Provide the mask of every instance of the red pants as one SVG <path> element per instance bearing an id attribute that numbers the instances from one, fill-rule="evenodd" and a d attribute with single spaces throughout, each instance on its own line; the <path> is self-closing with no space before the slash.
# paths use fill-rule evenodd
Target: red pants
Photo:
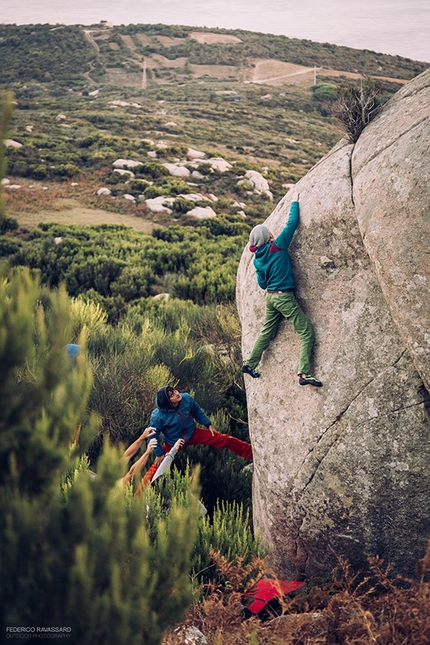
<path id="1" fill-rule="evenodd" d="M 250 443 L 238 439 L 230 435 L 216 432 L 212 435 L 210 430 L 200 427 L 196 427 L 191 439 L 185 443 L 184 448 L 191 445 L 209 445 L 219 449 L 225 448 L 238 455 L 247 459 L 252 459 L 252 447 Z M 143 479 L 143 483 L 150 483 L 157 469 L 157 465 L 154 462 L 145 475 Z M 171 450 L 172 446 L 165 444 L 162 447 L 164 455 Z"/>

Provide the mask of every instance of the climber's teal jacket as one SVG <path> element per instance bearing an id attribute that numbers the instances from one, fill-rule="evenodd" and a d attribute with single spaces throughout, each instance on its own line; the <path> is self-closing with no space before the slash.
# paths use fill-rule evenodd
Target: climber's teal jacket
<path id="1" fill-rule="evenodd" d="M 170 446 L 174 445 L 178 439 L 184 439 L 186 443 L 193 435 L 195 428 L 194 418 L 201 425 L 207 426 L 211 425 L 211 421 L 207 415 L 203 412 L 192 396 L 186 393 L 181 393 L 182 398 L 177 408 L 168 409 L 157 407 L 153 412 L 150 419 L 150 426 L 156 428 L 157 432 L 155 437 L 159 441 L 153 453 L 157 456 L 163 455 L 160 433 L 163 433 L 164 442 Z"/>
<path id="2" fill-rule="evenodd" d="M 269 242 L 260 248 L 255 252 L 254 263 L 258 283 L 261 288 L 273 291 L 291 289 L 295 287 L 290 257 L 288 251 L 289 246 L 299 221 L 299 205 L 297 201 L 291 203 L 289 218 L 287 223 L 283 230 L 276 238 L 273 242 Z"/>

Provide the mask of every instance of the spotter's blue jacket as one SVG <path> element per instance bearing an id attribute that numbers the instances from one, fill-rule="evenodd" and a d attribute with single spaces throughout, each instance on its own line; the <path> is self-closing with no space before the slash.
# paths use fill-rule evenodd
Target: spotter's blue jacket
<path id="1" fill-rule="evenodd" d="M 154 436 L 157 440 L 157 445 L 153 451 L 156 456 L 160 456 L 163 454 L 160 434 L 162 433 L 164 438 L 164 442 L 170 446 L 174 445 L 178 439 L 184 439 L 186 443 L 193 435 L 195 428 L 194 418 L 200 425 L 207 426 L 211 425 L 211 421 L 207 415 L 203 412 L 192 396 L 186 393 L 180 393 L 182 397 L 177 408 L 173 408 L 169 409 L 157 407 L 153 412 L 150 419 L 150 425 L 158 430 Z"/>

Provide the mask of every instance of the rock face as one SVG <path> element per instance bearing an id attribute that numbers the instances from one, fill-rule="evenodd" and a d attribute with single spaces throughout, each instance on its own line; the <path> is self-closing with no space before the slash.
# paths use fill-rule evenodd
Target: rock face
<path id="1" fill-rule="evenodd" d="M 430 533 L 430 433 L 429 356 L 430 307 L 429 300 L 429 140 L 430 72 L 425 73 L 404 87 L 366 129 L 355 145 L 341 142 L 300 181 L 295 190 L 300 193 L 300 223 L 290 248 L 297 285 L 297 297 L 315 329 L 314 372 L 324 383 L 324 388 L 300 387 L 296 378 L 299 347 L 298 337 L 286 321 L 281 322 L 278 333 L 260 362 L 261 379 L 246 379 L 250 430 L 254 451 L 254 523 L 272 549 L 272 562 L 281 574 L 328 574 L 342 554 L 356 567 L 365 566 L 367 555 L 378 555 L 395 564 L 397 570 L 409 574 L 424 553 Z M 251 253 L 245 248 L 238 272 L 237 300 L 241 319 L 244 359 L 249 354 L 264 319 L 264 294 L 257 286 Z M 287 220 L 292 193 L 288 193 L 266 221 L 270 229 L 278 235 Z"/>
<path id="2" fill-rule="evenodd" d="M 357 217 L 366 249 L 371 258 L 385 297 L 404 341 L 426 386 L 430 391 L 430 327 L 429 323 L 430 301 L 430 130 L 430 73 L 426 72 L 407 85 L 395 95 L 387 108 L 371 128 L 365 130 L 356 145 L 352 159 L 352 169 Z"/>

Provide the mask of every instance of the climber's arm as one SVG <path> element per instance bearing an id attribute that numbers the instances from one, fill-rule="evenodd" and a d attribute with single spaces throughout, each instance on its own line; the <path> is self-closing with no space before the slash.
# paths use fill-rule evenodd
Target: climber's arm
<path id="1" fill-rule="evenodd" d="M 283 249 L 287 249 L 289 246 L 299 222 L 299 207 L 298 194 L 295 201 L 292 201 L 290 208 L 289 218 L 286 225 L 281 233 L 277 237 L 274 241 L 276 245 Z"/>

